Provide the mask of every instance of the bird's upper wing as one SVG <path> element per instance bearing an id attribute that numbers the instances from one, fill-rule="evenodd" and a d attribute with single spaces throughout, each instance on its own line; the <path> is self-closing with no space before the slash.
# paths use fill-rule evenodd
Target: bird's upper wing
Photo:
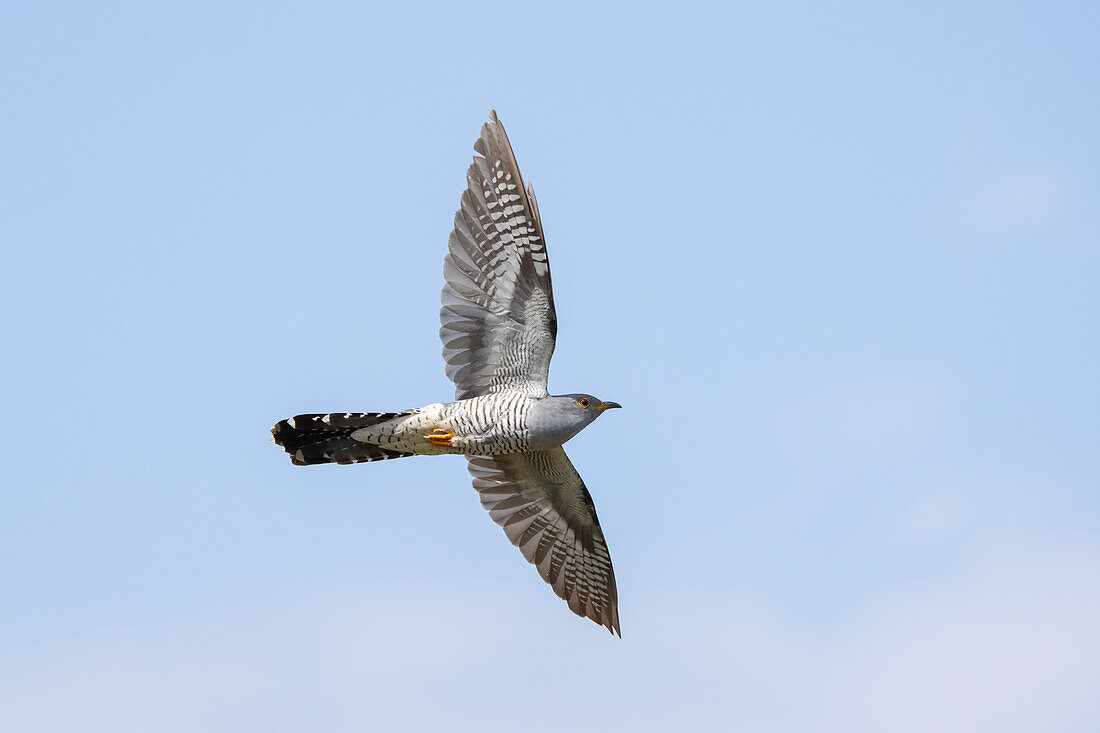
<path id="1" fill-rule="evenodd" d="M 483 505 L 528 560 L 576 614 L 587 617 L 620 635 L 615 581 L 611 560 L 591 497 L 579 475 L 561 447 L 550 450 L 490 456 L 468 456 L 470 473 Z"/>
<path id="2" fill-rule="evenodd" d="M 474 147 L 478 154 L 467 172 L 468 188 L 463 194 L 449 241 L 449 253 L 445 259 L 440 331 L 447 375 L 456 384 L 456 400 L 506 390 L 545 397 L 549 364 L 555 344 L 556 321 L 545 241 L 533 190 L 525 187 L 504 129 L 493 111 Z"/>

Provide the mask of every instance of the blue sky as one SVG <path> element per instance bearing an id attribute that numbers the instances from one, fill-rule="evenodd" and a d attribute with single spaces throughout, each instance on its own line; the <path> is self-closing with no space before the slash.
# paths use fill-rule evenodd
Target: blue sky
<path id="1" fill-rule="evenodd" d="M 0 28 L 0 328 L 3 336 L 0 510 L 0 728 L 7 730 L 484 730 L 599 725 L 638 730 L 701 728 L 764 731 L 1092 731 L 1100 727 L 1094 682 L 1100 674 L 1100 217 L 1099 13 L 1091 3 L 849 4 L 546 5 L 196 4 L 155 11 L 136 4 L 30 4 L 6 9 Z M 589 392 L 624 404 L 567 446 L 594 496 L 618 572 L 623 640 L 571 615 L 483 512 L 459 457 L 296 469 L 268 440 L 269 425 L 296 412 L 400 409 L 451 398 L 436 334 L 443 253 L 474 141 L 491 107 L 497 110 L 539 198 L 555 280 L 560 331 L 550 391 Z"/>

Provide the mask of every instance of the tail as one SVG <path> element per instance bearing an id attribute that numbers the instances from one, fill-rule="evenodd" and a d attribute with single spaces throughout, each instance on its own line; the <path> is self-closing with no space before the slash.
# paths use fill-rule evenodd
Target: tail
<path id="1" fill-rule="evenodd" d="M 272 428 L 272 440 L 289 454 L 294 465 L 309 465 L 327 463 L 347 464 L 383 460 L 408 456 L 413 454 L 387 450 L 375 445 L 354 440 L 351 436 L 358 429 L 375 425 L 400 416 L 410 414 L 415 411 L 393 413 L 344 413 L 299 415 L 279 422 Z"/>

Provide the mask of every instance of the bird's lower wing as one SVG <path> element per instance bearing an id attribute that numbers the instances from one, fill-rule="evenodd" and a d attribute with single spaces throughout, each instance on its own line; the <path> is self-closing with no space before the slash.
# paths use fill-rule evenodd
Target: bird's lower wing
<path id="1" fill-rule="evenodd" d="M 589 618 L 621 636 L 617 607 L 617 593 L 611 560 L 590 494 L 562 448 L 552 450 L 491 456 L 469 456 L 469 469 L 483 505 L 529 562 L 535 565 L 540 575 L 569 606 L 574 613 Z"/>

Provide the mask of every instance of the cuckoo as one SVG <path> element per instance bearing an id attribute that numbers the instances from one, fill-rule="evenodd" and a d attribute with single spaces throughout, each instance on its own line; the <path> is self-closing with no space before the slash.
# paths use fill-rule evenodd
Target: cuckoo
<path id="1" fill-rule="evenodd" d="M 590 493 L 561 446 L 609 409 L 621 406 L 586 394 L 548 395 L 547 380 L 557 329 L 550 270 L 538 208 L 532 187 L 525 187 L 507 135 L 493 111 L 483 126 L 450 237 L 444 268 L 440 332 L 447 375 L 456 385 L 455 400 L 398 412 L 303 414 L 278 422 L 272 430 L 273 439 L 297 465 L 361 463 L 415 455 L 463 454 L 484 508 L 573 612 L 620 634 L 616 587 L 611 560 Z"/>

